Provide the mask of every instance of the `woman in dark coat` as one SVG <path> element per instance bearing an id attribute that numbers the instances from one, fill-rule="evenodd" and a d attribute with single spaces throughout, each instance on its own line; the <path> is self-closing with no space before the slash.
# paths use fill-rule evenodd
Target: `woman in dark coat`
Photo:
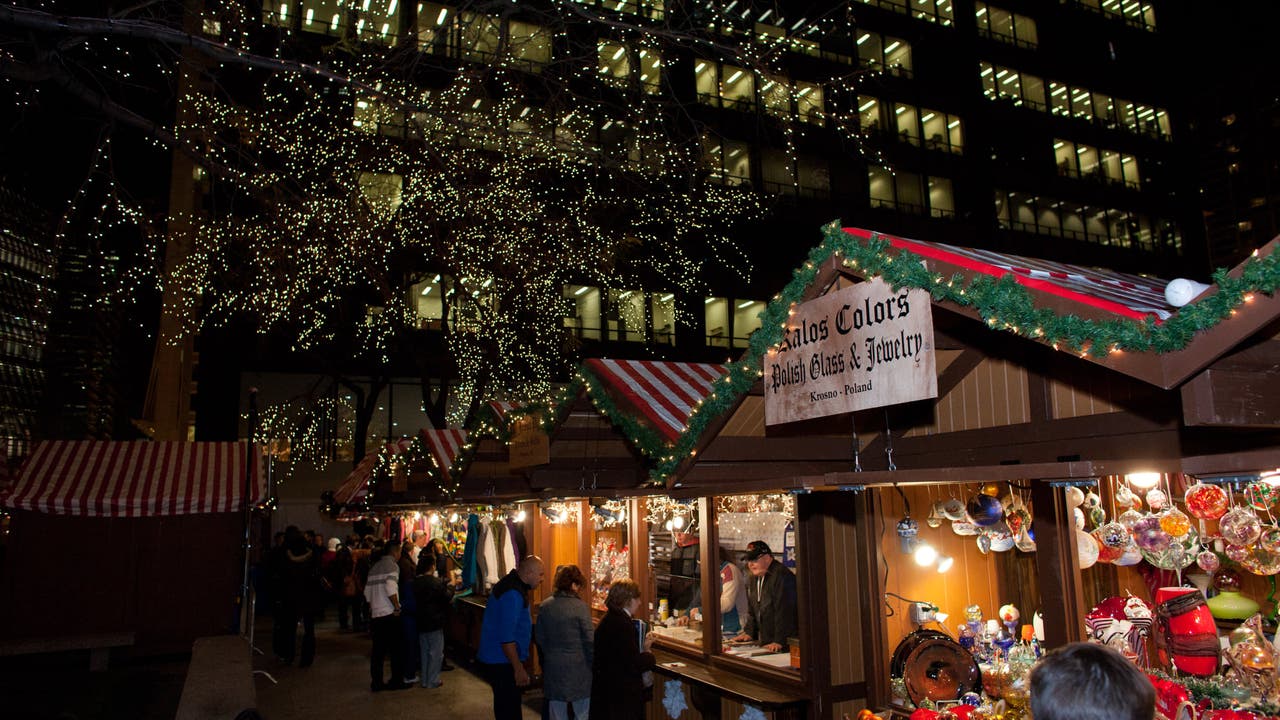
<path id="1" fill-rule="evenodd" d="M 606 598 L 607 611 L 596 629 L 595 636 L 590 712 L 592 717 L 607 720 L 642 720 L 645 715 L 643 673 L 655 667 L 655 658 L 650 651 L 653 637 L 648 635 L 641 641 L 633 616 L 640 606 L 640 586 L 632 579 L 619 579 L 612 584 Z"/>
<path id="2" fill-rule="evenodd" d="M 568 706 L 572 705 L 574 718 L 582 720 L 589 716 L 593 643 L 593 625 L 590 610 L 579 594 L 587 583 L 581 570 L 575 564 L 558 567 L 554 581 L 555 594 L 541 603 L 535 628 L 543 672 L 543 694 L 549 702 L 550 720 L 568 720 Z"/>

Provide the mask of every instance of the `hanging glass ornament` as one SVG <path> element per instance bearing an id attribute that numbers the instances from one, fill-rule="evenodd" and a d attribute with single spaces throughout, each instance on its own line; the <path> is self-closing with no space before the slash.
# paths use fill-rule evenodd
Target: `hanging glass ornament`
<path id="1" fill-rule="evenodd" d="M 1074 486 L 1066 487 L 1065 494 L 1066 503 L 1068 507 L 1078 507 L 1082 505 L 1084 501 L 1084 492 L 1079 488 Z"/>
<path id="2" fill-rule="evenodd" d="M 1083 530 L 1085 526 L 1085 517 L 1083 511 L 1078 507 L 1072 509 L 1073 511 L 1073 521 L 1076 530 Z"/>
<path id="3" fill-rule="evenodd" d="M 1000 493 L 999 485 L 992 483 L 988 483 L 983 486 L 981 490 L 981 494 L 991 497 L 998 498 Z"/>
<path id="4" fill-rule="evenodd" d="M 1076 534 L 1077 540 L 1077 547 L 1079 566 L 1082 569 L 1086 569 L 1097 563 L 1100 551 L 1100 547 L 1096 539 L 1091 535 L 1082 531 L 1077 530 Z"/>
<path id="5" fill-rule="evenodd" d="M 1133 566 L 1140 562 L 1144 559 L 1142 552 L 1135 544 L 1128 547 L 1120 557 L 1113 564 L 1120 566 Z"/>
<path id="6" fill-rule="evenodd" d="M 1117 522 L 1129 529 L 1132 530 L 1134 525 L 1145 517 L 1142 513 L 1133 509 L 1124 511 L 1117 519 Z"/>
<path id="7" fill-rule="evenodd" d="M 1262 526 L 1258 540 L 1258 544 L 1265 550 L 1273 553 L 1280 552 L 1280 528 L 1272 524 Z"/>
<path id="8" fill-rule="evenodd" d="M 1235 562 L 1242 562 L 1248 554 L 1248 549 L 1239 545 L 1227 544 L 1224 549 L 1224 553 L 1227 557 L 1229 559 Z"/>
<path id="9" fill-rule="evenodd" d="M 1114 502 L 1118 507 L 1127 508 L 1131 507 L 1139 502 L 1137 497 L 1132 491 L 1127 484 L 1123 484 L 1115 490 L 1114 497 Z"/>
<path id="10" fill-rule="evenodd" d="M 1280 488 L 1263 481 L 1255 481 L 1246 486 L 1244 494 L 1246 501 L 1254 508 L 1261 511 L 1266 511 L 1276 504 L 1277 500 L 1280 500 Z"/>
<path id="11" fill-rule="evenodd" d="M 969 517 L 975 524 L 986 527 L 996 524 L 1003 518 L 1003 509 L 999 500 L 995 497 L 985 494 L 977 494 L 970 498 L 966 506 Z"/>
<path id="12" fill-rule="evenodd" d="M 1172 537 L 1161 527 L 1159 518 L 1155 516 L 1145 516 L 1131 527 L 1131 533 L 1136 545 L 1145 552 L 1160 552 L 1168 548 L 1173 541 Z"/>
<path id="13" fill-rule="evenodd" d="M 1146 493 L 1145 499 L 1151 511 L 1156 512 L 1163 510 L 1168 502 L 1168 497 L 1164 492 L 1158 488 L 1154 488 Z"/>
<path id="14" fill-rule="evenodd" d="M 1189 566 L 1196 560 L 1196 555 L 1199 544 L 1199 534 L 1191 528 L 1185 536 L 1178 538 L 1170 538 L 1169 544 L 1162 549 L 1152 550 L 1142 549 L 1142 556 L 1149 563 L 1158 568 L 1169 570 L 1180 570 Z"/>
<path id="15" fill-rule="evenodd" d="M 1201 483 L 1196 483 L 1186 490 L 1184 497 L 1188 513 L 1199 519 L 1219 519 L 1226 513 L 1229 503 L 1229 498 L 1227 494 L 1220 486 Z"/>
<path id="16" fill-rule="evenodd" d="M 1187 515 L 1175 507 L 1160 517 L 1160 527 L 1171 536 L 1175 538 L 1179 538 L 1185 535 L 1191 528 L 1191 520 Z"/>
<path id="17" fill-rule="evenodd" d="M 1261 522 L 1252 510 L 1241 507 L 1237 507 L 1224 514 L 1219 521 L 1219 532 L 1225 541 L 1231 544 L 1243 546 L 1249 545 L 1257 541 L 1261 531 Z"/>
<path id="18" fill-rule="evenodd" d="M 1094 507 L 1089 510 L 1089 520 L 1092 526 L 1099 527 L 1103 525 L 1106 521 L 1106 512 L 1100 507 Z"/>
<path id="19" fill-rule="evenodd" d="M 1212 574 L 1220 568 L 1220 560 L 1216 554 L 1209 550 L 1202 550 L 1196 557 L 1196 563 L 1201 569 L 1207 573 Z"/>
<path id="20" fill-rule="evenodd" d="M 926 524 L 931 528 L 936 528 L 940 527 L 943 521 L 942 504 L 940 501 L 934 503 L 926 520 Z"/>
<path id="21" fill-rule="evenodd" d="M 1132 543 L 1132 538 L 1127 527 L 1118 522 L 1112 522 L 1099 527 L 1096 532 L 1096 536 L 1104 546 L 1123 550 Z"/>
<path id="22" fill-rule="evenodd" d="M 1091 490 L 1084 496 L 1082 505 L 1084 509 L 1089 510 L 1100 507 L 1101 505 L 1101 499 L 1099 495 Z"/>

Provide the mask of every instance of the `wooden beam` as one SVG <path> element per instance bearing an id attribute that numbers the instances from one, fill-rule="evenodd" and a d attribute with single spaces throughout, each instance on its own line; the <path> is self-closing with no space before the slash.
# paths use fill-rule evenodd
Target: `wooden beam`
<path id="1" fill-rule="evenodd" d="M 1076 535 L 1072 507 L 1068 507 L 1064 491 L 1047 483 L 1034 483 L 1032 489 L 1032 506 L 1036 530 L 1037 581 L 1040 591 L 1040 608 L 1045 620 L 1044 624 L 1046 646 L 1051 649 L 1083 639 L 1080 620 L 1085 614 L 1082 593 L 1083 589 L 1077 553 Z"/>
<path id="2" fill-rule="evenodd" d="M 1250 451 L 1187 457 L 1182 460 L 1182 472 L 1193 475 L 1204 475 L 1238 473 L 1250 473 L 1280 469 L 1280 442 L 1276 446 Z"/>
<path id="3" fill-rule="evenodd" d="M 1280 341 L 1268 340 L 1221 359 L 1183 385 L 1181 389 L 1184 422 L 1190 426 L 1212 426 L 1270 428 L 1280 428 Z"/>

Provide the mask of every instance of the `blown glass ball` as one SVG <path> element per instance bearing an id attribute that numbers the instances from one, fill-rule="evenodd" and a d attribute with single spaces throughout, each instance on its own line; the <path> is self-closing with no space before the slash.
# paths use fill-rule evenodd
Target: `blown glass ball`
<path id="1" fill-rule="evenodd" d="M 1215 573 L 1220 567 L 1220 560 L 1216 554 L 1208 550 L 1203 550 L 1196 557 L 1196 563 L 1201 569 L 1207 573 Z"/>
<path id="2" fill-rule="evenodd" d="M 1199 519 L 1218 519 L 1226 513 L 1230 499 L 1225 491 L 1220 486 L 1197 483 L 1186 490 L 1184 497 L 1188 513 Z"/>
<path id="3" fill-rule="evenodd" d="M 1165 492 L 1158 488 L 1154 488 L 1146 493 L 1145 498 L 1148 505 L 1153 512 L 1157 512 L 1165 508 L 1168 502 L 1168 498 Z"/>
<path id="4" fill-rule="evenodd" d="M 1245 498 L 1249 505 L 1258 510 L 1267 510 L 1276 504 L 1277 500 L 1280 500 L 1280 488 L 1262 481 L 1256 481 L 1249 484 L 1245 489 Z"/>
<path id="5" fill-rule="evenodd" d="M 982 703 L 982 699 L 980 694 L 971 691 L 963 694 L 960 698 L 960 702 L 971 707 L 979 707 Z"/>
<path id="6" fill-rule="evenodd" d="M 1126 508 L 1131 507 L 1138 503 L 1138 498 L 1127 485 L 1122 485 L 1115 490 L 1114 501 L 1117 506 Z"/>
<path id="7" fill-rule="evenodd" d="M 1118 560 L 1124 554 L 1125 548 L 1121 547 L 1110 547 L 1102 543 L 1098 534 L 1098 530 L 1094 530 L 1091 534 L 1097 541 L 1099 546 L 1099 554 L 1097 562 L 1111 564 Z"/>
<path id="8" fill-rule="evenodd" d="M 1085 517 L 1083 511 L 1078 507 L 1072 509 L 1073 513 L 1074 526 L 1078 530 L 1083 530 L 1085 526 Z"/>
<path id="9" fill-rule="evenodd" d="M 1077 530 L 1077 548 L 1079 565 L 1080 569 L 1087 569 L 1097 563 L 1100 552 L 1100 546 L 1093 536 L 1082 531 Z"/>
<path id="10" fill-rule="evenodd" d="M 1101 497 L 1096 493 L 1091 491 L 1084 495 L 1083 506 L 1086 510 L 1091 510 L 1100 507 L 1101 503 Z"/>
<path id="11" fill-rule="evenodd" d="M 1248 548 L 1239 545 L 1229 544 L 1224 549 L 1224 554 L 1231 560 L 1238 563 L 1243 561 L 1248 557 L 1249 553 Z"/>
<path id="12" fill-rule="evenodd" d="M 1122 513 L 1117 519 L 1120 524 L 1131 530 L 1136 523 L 1145 517 L 1142 513 L 1133 509 L 1129 509 Z"/>
<path id="13" fill-rule="evenodd" d="M 1132 566 L 1142 561 L 1144 557 L 1140 549 L 1135 545 L 1130 545 L 1118 559 L 1112 563 L 1118 566 Z"/>
<path id="14" fill-rule="evenodd" d="M 986 527 L 998 523 L 1003 517 L 1003 509 L 999 500 L 995 497 L 984 494 L 977 494 L 970 498 L 966 506 L 967 513 L 974 524 Z"/>
<path id="15" fill-rule="evenodd" d="M 1145 516 L 1130 529 L 1135 543 L 1141 550 L 1149 552 L 1160 552 L 1166 550 L 1173 541 L 1172 537 L 1161 527 L 1159 518 L 1154 516 Z"/>
<path id="16" fill-rule="evenodd" d="M 1229 568 L 1223 568 L 1215 572 L 1212 581 L 1213 587 L 1220 592 L 1238 592 L 1242 586 L 1242 578 L 1238 572 Z"/>
<path id="17" fill-rule="evenodd" d="M 1142 556 L 1149 563 L 1158 568 L 1169 570 L 1180 570 L 1189 566 L 1195 561 L 1199 545 L 1198 533 L 1193 529 L 1181 538 L 1170 538 L 1170 544 L 1163 549 L 1155 551 L 1142 550 Z"/>
<path id="18" fill-rule="evenodd" d="M 1160 518 L 1160 527 L 1171 536 L 1176 537 L 1183 537 L 1191 528 L 1191 520 L 1186 514 L 1174 507 Z"/>
<path id="19" fill-rule="evenodd" d="M 1261 522 L 1252 511 L 1241 507 L 1237 507 L 1224 514 L 1219 522 L 1219 532 L 1226 542 L 1233 545 L 1246 546 L 1251 544 L 1258 540 L 1261 532 Z"/>
<path id="20" fill-rule="evenodd" d="M 1111 522 L 1100 527 L 1096 532 L 1096 536 L 1103 545 L 1107 547 L 1122 549 L 1128 546 L 1132 541 L 1128 528 L 1118 522 Z"/>
<path id="21" fill-rule="evenodd" d="M 1275 525 L 1270 524 L 1262 526 L 1258 541 L 1259 546 L 1265 550 L 1272 553 L 1280 552 L 1280 528 Z"/>
<path id="22" fill-rule="evenodd" d="M 987 483 L 981 490 L 981 494 L 993 497 L 999 497 L 1000 491 L 999 485 L 992 483 Z"/>

